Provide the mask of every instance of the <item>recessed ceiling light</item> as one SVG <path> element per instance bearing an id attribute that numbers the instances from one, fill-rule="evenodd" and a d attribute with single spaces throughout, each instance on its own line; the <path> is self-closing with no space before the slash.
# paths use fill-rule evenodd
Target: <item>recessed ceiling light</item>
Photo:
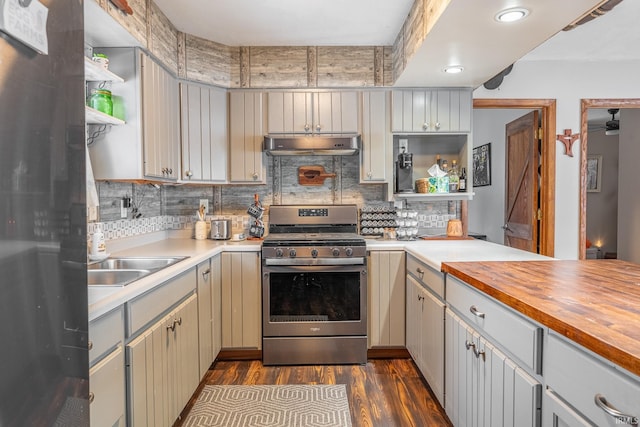
<path id="1" fill-rule="evenodd" d="M 450 66 L 445 68 L 444 71 L 445 72 L 451 74 L 457 74 L 463 72 L 464 68 L 464 67 L 457 65 L 455 66 Z"/>
<path id="2" fill-rule="evenodd" d="M 529 10 L 522 8 L 512 8 L 503 10 L 496 14 L 495 19 L 499 22 L 504 22 L 502 23 L 510 22 L 514 22 L 525 18 L 529 14 Z"/>

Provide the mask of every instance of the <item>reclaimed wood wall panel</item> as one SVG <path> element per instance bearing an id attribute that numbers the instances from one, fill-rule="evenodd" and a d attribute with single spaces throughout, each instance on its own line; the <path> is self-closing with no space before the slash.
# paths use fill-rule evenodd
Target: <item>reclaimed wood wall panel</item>
<path id="1" fill-rule="evenodd" d="M 404 52 L 405 62 L 411 59 L 421 45 L 425 37 L 425 12 L 423 0 L 416 0 L 413 5 L 409 15 L 403 27 L 404 39 Z"/>
<path id="2" fill-rule="evenodd" d="M 347 87 L 374 86 L 374 64 L 375 48 L 371 46 L 354 46 L 350 47 L 342 46 L 322 46 L 318 48 L 318 87 Z"/>
<path id="3" fill-rule="evenodd" d="M 383 60 L 384 68 L 383 82 L 383 86 L 388 87 L 392 86 L 395 82 L 395 77 L 393 63 L 393 48 L 390 46 L 385 46 L 383 50 L 384 54 Z"/>
<path id="4" fill-rule="evenodd" d="M 307 47 L 307 87 L 318 87 L 317 52 L 317 47 Z"/>
<path id="5" fill-rule="evenodd" d="M 279 87 L 307 87 L 307 47 L 250 47 L 250 87 L 264 88 Z"/>
<path id="6" fill-rule="evenodd" d="M 441 15 L 448 6 L 452 0 L 424 0 L 424 33 L 425 37 L 431 30 L 435 24 L 439 19 Z"/>
<path id="7" fill-rule="evenodd" d="M 133 15 L 128 15 L 121 11 L 109 1 L 100 4 L 101 7 L 111 16 L 137 40 L 145 47 L 148 45 L 147 34 L 147 2 L 151 2 L 153 0 L 128 0 L 129 5 L 133 11 Z"/>
<path id="8" fill-rule="evenodd" d="M 186 67 L 186 78 L 190 80 L 225 87 L 230 87 L 231 83 L 231 52 L 232 48 L 224 45 L 191 35 L 187 34 L 186 39 L 185 59 Z"/>
<path id="9" fill-rule="evenodd" d="M 186 34 L 182 32 L 178 32 L 177 35 L 177 77 L 185 79 L 186 77 Z"/>
<path id="10" fill-rule="evenodd" d="M 155 3 L 151 2 L 149 10 L 149 25 L 148 48 L 151 53 L 163 62 L 166 67 L 174 74 L 178 75 L 178 34 L 177 30 Z"/>
<path id="11" fill-rule="evenodd" d="M 392 47 L 391 60 L 392 80 L 395 81 L 400 75 L 404 69 L 406 65 L 404 44 L 404 26 L 397 36 Z"/>

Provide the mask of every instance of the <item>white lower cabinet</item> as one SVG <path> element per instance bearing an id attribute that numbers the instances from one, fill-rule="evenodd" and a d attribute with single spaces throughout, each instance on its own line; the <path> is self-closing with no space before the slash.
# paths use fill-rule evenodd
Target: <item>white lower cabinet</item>
<path id="1" fill-rule="evenodd" d="M 414 277 L 407 275 L 407 292 L 406 297 L 407 321 L 407 348 L 440 403 L 444 405 L 444 351 L 443 347 L 444 339 L 444 318 L 445 304 L 423 287 Z"/>
<path id="2" fill-rule="evenodd" d="M 217 255 L 212 258 L 199 264 L 197 268 L 198 318 L 199 346 L 199 357 L 200 379 L 204 376 L 220 351 L 221 347 L 221 262 L 221 255 Z"/>
<path id="3" fill-rule="evenodd" d="M 222 318 L 222 348 L 262 349 L 262 310 L 260 252 L 223 252 L 221 260 L 222 280 L 221 284 Z"/>
<path id="4" fill-rule="evenodd" d="M 124 334 L 124 307 L 120 306 L 115 309 L 89 322 L 89 354 L 91 367 L 89 372 L 90 390 L 90 423 L 92 427 L 125 426 L 125 366 L 123 346 Z"/>
<path id="5" fill-rule="evenodd" d="M 199 368 L 197 295 L 192 295 L 177 307 L 162 318 L 129 343 L 126 348 L 127 354 L 129 414 L 129 425 L 134 426 L 172 426 L 196 389 L 200 381 Z"/>
<path id="6" fill-rule="evenodd" d="M 368 263 L 368 309 L 369 329 L 368 334 L 369 348 L 376 347 L 405 346 L 405 251 L 372 251 L 369 256 Z"/>
<path id="7" fill-rule="evenodd" d="M 455 426 L 477 426 L 482 427 L 505 426 L 523 427 L 528 426 L 540 426 L 541 396 L 542 385 L 516 364 L 449 309 L 446 309 L 446 317 L 445 348 L 447 361 L 445 379 L 446 394 L 445 411 Z"/>
<path id="8" fill-rule="evenodd" d="M 546 391 L 544 411 L 545 425 L 564 425 L 571 426 L 594 425 L 605 427 L 624 425 L 640 425 L 640 380 L 592 354 L 587 350 L 554 333 L 549 333 L 544 350 Z M 563 402 L 563 412 L 557 409 L 558 405 L 546 406 L 548 402 Z"/>
<path id="9" fill-rule="evenodd" d="M 124 353 L 121 345 L 118 345 L 116 349 L 90 369 L 90 423 L 91 427 L 100 427 L 125 426 L 125 421 L 124 376 Z"/>

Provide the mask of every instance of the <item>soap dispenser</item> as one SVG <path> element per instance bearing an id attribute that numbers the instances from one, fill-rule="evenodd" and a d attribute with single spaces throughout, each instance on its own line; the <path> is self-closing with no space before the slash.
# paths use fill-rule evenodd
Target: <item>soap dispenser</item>
<path id="1" fill-rule="evenodd" d="M 92 240 L 90 256 L 95 259 L 106 257 L 106 245 L 104 235 L 102 231 L 101 225 L 96 224 L 95 230 L 92 236 Z"/>

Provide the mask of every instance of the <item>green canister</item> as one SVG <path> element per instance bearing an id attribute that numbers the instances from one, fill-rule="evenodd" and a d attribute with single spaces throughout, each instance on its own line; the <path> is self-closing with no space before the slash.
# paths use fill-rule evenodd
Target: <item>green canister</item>
<path id="1" fill-rule="evenodd" d="M 111 90 L 101 89 L 94 89 L 90 98 L 89 102 L 89 106 L 94 109 L 111 116 L 113 115 L 113 103 L 111 94 Z"/>

